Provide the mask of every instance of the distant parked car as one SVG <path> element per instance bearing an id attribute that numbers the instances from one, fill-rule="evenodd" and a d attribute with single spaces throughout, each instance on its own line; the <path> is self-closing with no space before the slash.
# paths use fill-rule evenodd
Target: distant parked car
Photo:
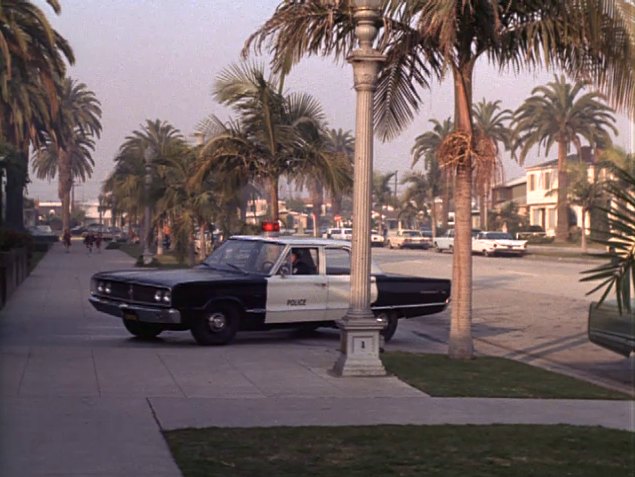
<path id="1" fill-rule="evenodd" d="M 546 235 L 544 228 L 539 225 L 530 225 L 526 230 L 517 232 L 516 235 L 516 239 L 521 240 L 525 240 L 536 237 L 545 237 Z"/>
<path id="2" fill-rule="evenodd" d="M 323 238 L 327 238 L 343 240 L 348 240 L 348 241 L 352 240 L 352 228 L 329 228 Z"/>
<path id="3" fill-rule="evenodd" d="M 386 243 L 389 248 L 415 248 L 427 250 L 430 246 L 430 242 L 423 236 L 421 231 L 417 230 L 401 229 L 393 233 L 389 233 Z"/>
<path id="4" fill-rule="evenodd" d="M 59 237 L 57 233 L 53 231 L 49 225 L 36 225 L 28 228 L 27 230 L 33 237 L 36 240 L 40 240 L 50 242 L 58 241 Z"/>
<path id="5" fill-rule="evenodd" d="M 374 246 L 383 247 L 384 245 L 384 238 L 382 234 L 381 234 L 376 230 L 371 230 L 371 247 Z"/>
<path id="6" fill-rule="evenodd" d="M 523 256 L 527 251 L 527 240 L 514 240 L 510 233 L 491 231 L 480 231 L 472 240 L 472 249 L 474 253 L 481 253 L 485 256 L 511 254 Z"/>

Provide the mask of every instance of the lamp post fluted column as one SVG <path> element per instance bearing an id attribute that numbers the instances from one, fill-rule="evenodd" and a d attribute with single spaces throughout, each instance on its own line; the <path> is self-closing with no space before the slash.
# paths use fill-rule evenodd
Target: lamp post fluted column
<path id="1" fill-rule="evenodd" d="M 143 243 L 144 247 L 142 256 L 144 264 L 148 265 L 152 263 L 153 257 L 151 249 L 151 215 L 150 194 L 150 190 L 152 182 L 151 169 L 151 164 L 155 156 L 155 153 L 151 146 L 147 146 L 144 152 L 144 166 L 145 170 L 144 183 L 144 191 L 146 204 L 144 211 L 144 228 Z"/>
<path id="2" fill-rule="evenodd" d="M 349 307 L 346 315 L 338 324 L 341 330 L 341 353 L 334 367 L 334 373 L 340 376 L 378 376 L 387 374 L 379 358 L 380 334 L 384 324 L 376 319 L 370 307 L 371 297 L 371 261 L 370 248 L 371 194 L 373 154 L 373 100 L 379 68 L 386 58 L 372 46 L 381 20 L 379 10 L 382 0 L 356 0 L 354 4 L 355 33 L 359 41 L 359 48 L 353 51 L 348 60 L 353 66 L 355 89 L 357 93 L 356 114 L 353 200 L 353 232 L 351 250 L 351 287 Z"/>

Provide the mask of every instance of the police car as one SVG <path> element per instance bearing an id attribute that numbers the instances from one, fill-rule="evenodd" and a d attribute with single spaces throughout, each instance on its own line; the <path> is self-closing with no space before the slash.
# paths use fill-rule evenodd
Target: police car
<path id="1" fill-rule="evenodd" d="M 201 264 L 190 269 L 174 270 L 128 270 L 96 273 L 91 280 L 90 303 L 99 311 L 120 318 L 130 334 L 143 338 L 153 338 L 165 330 L 189 330 L 199 345 L 222 345 L 230 342 L 239 330 L 262 330 L 286 327 L 314 329 L 321 326 L 332 326 L 345 315 L 349 306 L 350 276 L 350 242 L 318 238 L 247 236 L 234 236 L 224 242 Z M 394 335 L 399 319 L 438 313 L 448 306 L 450 295 L 450 280 L 385 274 L 375 264 L 371 267 L 371 307 L 376 316 L 387 323 L 382 333 L 387 341 Z"/>

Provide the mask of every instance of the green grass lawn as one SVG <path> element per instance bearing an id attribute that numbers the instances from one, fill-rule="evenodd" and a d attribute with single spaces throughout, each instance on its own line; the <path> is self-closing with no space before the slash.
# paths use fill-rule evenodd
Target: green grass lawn
<path id="1" fill-rule="evenodd" d="M 556 373 L 508 359 L 492 357 L 480 357 L 467 361 L 451 360 L 445 355 L 403 353 L 405 352 L 386 352 L 380 356 L 387 370 L 409 384 L 433 396 L 446 397 L 497 397 L 520 398 L 596 399 L 632 399 L 628 395 Z"/>
<path id="2" fill-rule="evenodd" d="M 184 477 L 255 477 L 259 476 L 292 477 L 330 476 L 355 477 L 420 477 L 424 476 L 463 477 L 507 477 L 616 476 L 632 476 L 635 471 L 633 456 L 634 435 L 628 432 L 591 427 L 511 425 L 469 426 L 383 426 L 320 427 L 286 427 L 231 429 L 224 428 L 190 429 L 165 432 L 164 436 Z"/>

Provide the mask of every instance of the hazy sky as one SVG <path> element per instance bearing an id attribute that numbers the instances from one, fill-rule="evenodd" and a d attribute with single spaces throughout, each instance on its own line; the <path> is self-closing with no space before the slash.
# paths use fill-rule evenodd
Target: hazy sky
<path id="1" fill-rule="evenodd" d="M 86 183 L 76 188 L 75 200 L 88 200 L 97 198 L 101 184 L 113 167 L 113 158 L 126 136 L 143 125 L 146 119 L 166 120 L 189 137 L 199 122 L 212 113 L 228 119 L 228 112 L 215 103 L 211 95 L 211 86 L 216 75 L 225 67 L 240 60 L 239 54 L 246 38 L 271 15 L 279 2 L 275 0 L 62 0 L 62 13 L 57 17 L 44 1 L 36 0 L 53 25 L 72 44 L 77 62 L 69 71 L 71 77 L 86 84 L 101 101 L 103 133 L 97 144 L 94 156 L 96 165 L 93 177 Z M 285 82 L 289 91 L 302 91 L 315 96 L 323 105 L 330 127 L 354 130 L 355 93 L 352 84 L 352 68 L 348 64 L 336 65 L 331 58 L 302 60 Z M 452 86 L 447 81 L 421 93 L 424 103 L 414 123 L 391 143 L 376 142 L 374 168 L 383 172 L 398 170 L 400 176 L 411 168 L 410 150 L 415 137 L 429 129 L 431 119 L 441 120 L 453 114 Z M 501 100 L 504 108 L 516 109 L 529 94 L 532 88 L 551 79 L 550 73 L 513 75 L 500 73 L 481 61 L 475 75 L 474 99 Z M 28 188 L 29 196 L 43 200 L 57 200 L 57 184 L 33 179 Z M 622 116 L 618 116 L 620 133 L 615 142 L 630 150 L 634 149 L 632 125 Z M 504 159 L 507 179 L 521 175 L 524 170 L 509 159 Z M 526 161 L 531 165 L 545 160 L 544 152 Z M 556 151 L 552 150 L 549 158 L 555 158 Z M 283 183 L 282 194 L 288 193 Z"/>

